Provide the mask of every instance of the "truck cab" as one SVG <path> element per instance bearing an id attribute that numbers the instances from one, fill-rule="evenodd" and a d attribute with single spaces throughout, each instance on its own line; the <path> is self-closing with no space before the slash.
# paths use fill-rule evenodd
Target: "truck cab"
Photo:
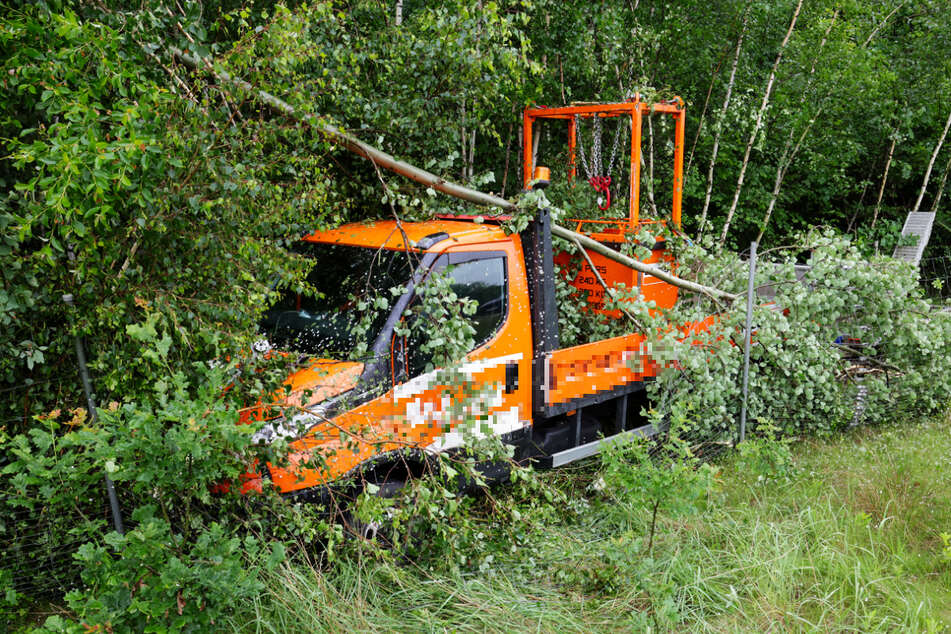
<path id="1" fill-rule="evenodd" d="M 274 419 L 266 425 L 262 439 L 279 434 L 304 434 L 291 443 L 290 465 L 286 468 L 268 467 L 266 474 L 283 493 L 304 491 L 338 479 L 368 462 L 410 449 L 439 452 L 462 444 L 462 433 L 453 417 L 480 421 L 476 432 L 513 438 L 531 428 L 531 394 L 532 335 L 526 270 L 519 235 L 509 236 L 498 225 L 439 220 L 419 223 L 388 221 L 354 224 L 305 236 L 297 250 L 315 261 L 308 280 L 320 293 L 320 300 L 309 299 L 302 293 L 289 292 L 263 316 L 262 331 L 273 347 L 308 360 L 286 380 L 287 395 L 279 405 L 301 408 L 294 420 Z M 442 385 L 439 374 L 410 337 L 400 335 L 399 325 L 417 298 L 417 289 L 433 271 L 444 270 L 457 296 L 477 302 L 473 318 L 475 346 L 455 371 L 472 386 L 484 389 L 471 412 L 453 411 L 452 386 Z M 374 316 L 362 315 L 350 303 L 357 287 L 372 284 L 386 291 L 403 286 L 387 310 L 376 310 Z M 368 324 L 366 353 L 356 357 L 351 329 L 362 316 Z M 317 453 L 322 464 L 313 464 Z"/>

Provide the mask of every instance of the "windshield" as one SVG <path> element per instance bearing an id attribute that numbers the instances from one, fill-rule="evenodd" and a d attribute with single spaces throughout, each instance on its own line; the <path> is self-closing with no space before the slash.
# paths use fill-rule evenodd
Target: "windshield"
<path id="1" fill-rule="evenodd" d="M 359 339 L 351 331 L 363 315 L 357 311 L 357 301 L 364 300 L 370 304 L 370 328 L 362 338 L 370 347 L 382 330 L 395 298 L 389 289 L 404 286 L 410 281 L 412 254 L 375 248 L 303 242 L 293 248 L 314 262 L 305 280 L 314 290 L 286 289 L 280 298 L 265 314 L 260 323 L 261 330 L 273 346 L 279 349 L 341 360 L 352 360 Z M 386 298 L 387 304 L 375 303 L 374 298 Z"/>

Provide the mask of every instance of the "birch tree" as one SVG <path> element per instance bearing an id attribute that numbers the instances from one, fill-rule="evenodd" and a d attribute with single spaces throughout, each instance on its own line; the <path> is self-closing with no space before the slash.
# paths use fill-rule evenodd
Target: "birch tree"
<path id="1" fill-rule="evenodd" d="M 810 118 L 794 145 L 795 133 L 795 127 L 791 125 L 783 151 L 778 163 L 773 189 L 770 198 L 756 241 L 760 243 L 768 225 L 779 196 L 786 173 L 798 152 L 804 140 L 822 111 L 821 105 Z M 815 76 L 816 67 L 839 13 L 839 9 L 836 9 L 824 33 L 810 66 L 809 76 L 801 96 L 798 109 L 799 113 L 805 111 L 810 92 Z"/>
<path id="2" fill-rule="evenodd" d="M 934 164 L 951 127 L 951 112 L 950 110 L 941 135 L 934 148 L 925 172 L 920 190 L 913 209 L 914 212 L 918 212 L 930 179 Z"/>
<path id="3" fill-rule="evenodd" d="M 713 186 L 714 170 L 719 149 L 724 120 L 728 111 L 736 76 L 736 72 L 749 19 L 749 13 L 752 2 L 748 2 L 744 10 L 740 32 L 738 38 L 723 104 L 721 108 L 719 118 L 716 124 L 712 152 L 707 174 L 707 181 L 705 197 L 699 223 L 699 235 L 703 234 L 705 227 Z"/>
<path id="4" fill-rule="evenodd" d="M 871 224 L 871 229 L 875 227 L 878 217 L 889 172 L 893 157 L 898 135 L 898 130 L 896 129 L 892 136 L 885 165 L 883 172 L 881 183 L 879 188 Z"/>
<path id="5" fill-rule="evenodd" d="M 949 173 L 951 170 L 951 155 L 944 170 L 939 188 L 932 206 L 931 211 L 936 212 L 941 201 Z"/>
<path id="6" fill-rule="evenodd" d="M 804 0 L 798 0 L 787 30 L 772 67 L 752 132 L 746 145 L 745 152 L 732 202 L 727 215 L 720 237 L 720 247 L 725 243 L 733 217 L 735 213 L 742 190 L 746 172 L 751 152 L 763 123 L 763 119 L 768 106 L 777 71 L 798 19 Z"/>

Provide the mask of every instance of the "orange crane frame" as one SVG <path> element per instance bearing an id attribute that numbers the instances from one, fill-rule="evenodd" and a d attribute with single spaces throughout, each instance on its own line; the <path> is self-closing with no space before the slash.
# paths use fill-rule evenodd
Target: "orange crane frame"
<path id="1" fill-rule="evenodd" d="M 682 202 L 685 117 L 684 103 L 679 97 L 653 104 L 645 103 L 637 93 L 632 99 L 621 103 L 576 105 L 560 107 L 534 107 L 525 109 L 523 115 L 523 186 L 527 188 L 533 178 L 534 171 L 533 156 L 533 124 L 536 119 L 564 119 L 568 121 L 570 178 L 574 179 L 576 175 L 576 155 L 577 133 L 575 115 L 582 118 L 630 116 L 632 121 L 632 135 L 631 139 L 628 230 L 635 230 L 639 223 L 640 167 L 642 136 L 642 118 L 656 113 L 669 114 L 675 121 L 674 175 L 671 219 L 676 227 L 681 229 L 681 206 Z M 588 222 L 606 222 L 616 225 L 620 224 L 612 221 L 583 221 Z"/>

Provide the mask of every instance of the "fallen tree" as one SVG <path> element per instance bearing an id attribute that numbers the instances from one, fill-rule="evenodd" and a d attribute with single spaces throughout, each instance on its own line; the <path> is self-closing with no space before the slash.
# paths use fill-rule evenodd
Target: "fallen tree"
<path id="1" fill-rule="evenodd" d="M 253 95 L 257 100 L 289 117 L 313 127 L 339 145 L 379 166 L 433 189 L 462 200 L 483 206 L 493 207 L 512 213 L 519 211 L 517 205 L 503 198 L 460 185 L 397 158 L 359 139 L 312 113 L 301 113 L 287 102 L 263 90 L 257 89 L 246 81 L 214 68 L 209 60 L 199 58 L 178 49 L 172 49 L 173 54 L 192 69 L 210 73 L 220 84 L 234 86 Z M 723 290 L 682 279 L 657 267 L 629 257 L 586 236 L 557 225 L 552 225 L 552 234 L 579 244 L 607 258 L 633 269 L 689 291 L 700 293 L 717 300 L 733 301 L 738 296 Z"/>

